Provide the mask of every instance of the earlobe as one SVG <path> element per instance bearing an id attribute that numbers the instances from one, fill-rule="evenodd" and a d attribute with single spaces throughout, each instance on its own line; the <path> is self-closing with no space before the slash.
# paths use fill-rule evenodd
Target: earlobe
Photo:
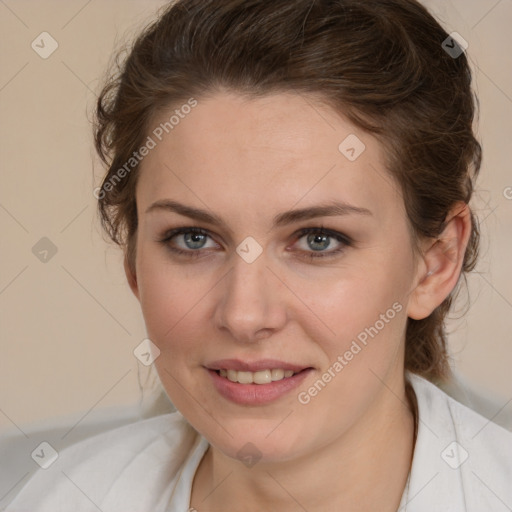
<path id="1" fill-rule="evenodd" d="M 138 287 L 137 278 L 134 266 L 130 265 L 129 259 L 127 254 L 125 254 L 124 261 L 124 268 L 126 277 L 131 290 L 139 300 L 139 292 Z"/>
<path id="2" fill-rule="evenodd" d="M 448 215 L 444 230 L 434 242 L 429 244 L 423 254 L 423 264 L 419 268 L 416 287 L 412 291 L 408 308 L 408 317 L 418 320 L 428 317 L 449 295 L 457 284 L 461 271 L 467 246 L 472 229 L 470 211 L 468 205 L 464 203 L 457 203 Z"/>

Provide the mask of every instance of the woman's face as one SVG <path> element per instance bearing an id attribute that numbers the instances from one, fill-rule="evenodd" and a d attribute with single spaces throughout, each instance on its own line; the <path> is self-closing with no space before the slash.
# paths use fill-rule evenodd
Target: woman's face
<path id="1" fill-rule="evenodd" d="M 139 221 L 137 237 L 134 292 L 140 300 L 150 340 L 161 350 L 155 364 L 171 401 L 201 434 L 228 456 L 240 458 L 246 455 L 270 461 L 292 459 L 326 447 L 341 436 L 372 422 L 378 414 L 402 407 L 404 337 L 410 293 L 419 280 L 400 189 L 384 168 L 384 149 L 375 139 L 309 97 L 282 93 L 254 100 L 220 92 L 197 105 L 158 140 L 153 131 L 173 114 L 172 110 L 156 118 L 150 134 L 156 144 L 142 162 L 136 193 Z M 205 213 L 186 215 L 185 208 Z M 172 237 L 172 229 L 188 228 Z M 189 227 L 200 228 L 203 233 L 191 233 Z M 315 208 L 330 207 L 318 216 Z"/>

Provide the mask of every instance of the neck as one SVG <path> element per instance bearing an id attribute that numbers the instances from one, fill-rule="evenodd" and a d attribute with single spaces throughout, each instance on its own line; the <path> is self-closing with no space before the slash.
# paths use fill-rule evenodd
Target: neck
<path id="1" fill-rule="evenodd" d="M 339 438 L 317 450 L 300 458 L 277 463 L 266 463 L 262 460 L 250 469 L 211 446 L 198 467 L 192 488 L 191 506 L 202 512 L 224 511 L 229 502 L 229 510 L 249 512 L 265 510 L 279 510 L 283 512 L 290 512 L 299 510 L 348 512 L 378 510 L 382 512 L 396 512 L 409 474 L 414 448 L 415 418 L 406 394 L 403 378 L 393 387 L 393 391 L 384 386 L 373 407 Z"/>

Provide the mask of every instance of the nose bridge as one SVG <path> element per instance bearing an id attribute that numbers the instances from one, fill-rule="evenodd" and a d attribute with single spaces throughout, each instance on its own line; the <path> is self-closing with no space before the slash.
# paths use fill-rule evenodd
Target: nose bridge
<path id="1" fill-rule="evenodd" d="M 217 307 L 217 319 L 219 327 L 230 331 L 234 338 L 241 341 L 249 341 L 258 339 L 261 335 L 280 328 L 285 320 L 285 310 L 280 289 L 281 283 L 267 267 L 269 263 L 263 252 L 252 261 L 247 256 L 254 247 L 249 246 L 249 250 L 246 254 L 242 251 L 248 247 L 241 243 L 237 250 L 231 271 L 226 275 L 224 294 Z"/>

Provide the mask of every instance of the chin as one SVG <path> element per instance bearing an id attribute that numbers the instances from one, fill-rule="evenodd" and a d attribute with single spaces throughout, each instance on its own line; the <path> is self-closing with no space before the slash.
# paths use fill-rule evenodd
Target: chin
<path id="1" fill-rule="evenodd" d="M 288 461 L 300 456 L 306 447 L 298 432 L 291 432 L 283 428 L 279 433 L 279 428 L 273 431 L 267 427 L 267 421 L 264 428 L 255 428 L 255 420 L 251 420 L 252 428 L 248 428 L 244 425 L 235 426 L 226 425 L 226 429 L 232 436 L 231 438 L 224 430 L 220 436 L 203 434 L 212 445 L 228 457 L 239 460 L 249 467 L 258 463 L 275 463 Z M 280 423 L 276 422 L 273 428 Z"/>

